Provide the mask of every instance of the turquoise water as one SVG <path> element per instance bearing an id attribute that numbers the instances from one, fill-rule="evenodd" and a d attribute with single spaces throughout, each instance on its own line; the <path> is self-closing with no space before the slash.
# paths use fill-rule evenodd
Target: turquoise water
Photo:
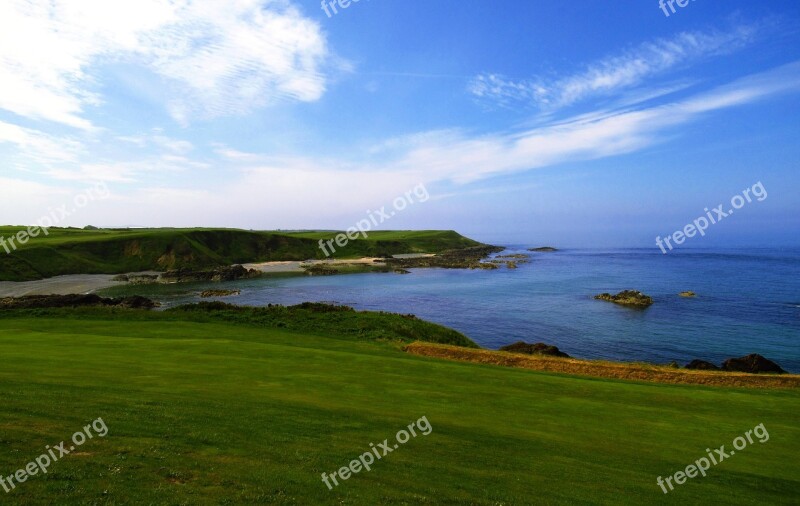
<path id="1" fill-rule="evenodd" d="M 414 269 L 410 275 L 386 274 L 367 274 L 325 277 L 288 277 L 251 280 L 219 284 L 203 284 L 147 288 L 147 292 L 168 305 L 198 301 L 198 291 L 207 286 L 242 289 L 242 295 L 220 300 L 243 305 L 293 304 L 305 301 L 337 302 L 361 309 L 409 313 L 457 329 L 484 347 L 494 348 L 520 340 L 553 344 L 575 357 L 665 363 L 675 359 L 682 365 L 697 357 L 719 364 L 723 359 L 757 352 L 779 363 L 787 371 L 800 373 L 800 250 L 682 250 L 664 255 L 653 249 L 620 249 L 612 250 L 567 250 L 554 253 L 531 253 L 531 261 L 515 270 L 477 271 L 434 269 Z M 655 298 L 655 304 L 646 310 L 635 310 L 592 299 L 593 294 L 638 289 Z M 678 292 L 690 289 L 699 295 L 693 299 L 677 297 Z M 524 252 L 521 248 L 511 247 L 501 254 Z"/>

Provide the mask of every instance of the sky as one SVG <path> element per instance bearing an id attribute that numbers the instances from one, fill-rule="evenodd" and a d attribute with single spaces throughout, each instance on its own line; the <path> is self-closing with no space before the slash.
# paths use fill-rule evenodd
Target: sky
<path id="1" fill-rule="evenodd" d="M 800 3 L 794 0 L 700 0 L 660 5 L 658 0 L 589 1 L 367 0 L 328 4 L 310 0 L 139 0 L 135 1 L 3 0 L 0 4 L 0 223 L 34 225 L 46 218 L 58 226 L 147 227 L 226 227 L 252 229 L 346 229 L 384 209 L 382 229 L 452 229 L 486 242 L 574 247 L 655 247 L 655 236 L 669 236 L 721 204 L 729 211 L 731 198 L 760 183 L 764 194 L 683 244 L 687 247 L 799 246 L 800 234 Z"/>

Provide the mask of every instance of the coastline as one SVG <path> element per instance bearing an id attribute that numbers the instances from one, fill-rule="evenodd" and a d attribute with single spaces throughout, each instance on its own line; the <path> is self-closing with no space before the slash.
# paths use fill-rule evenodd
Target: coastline
<path id="1" fill-rule="evenodd" d="M 362 258 L 346 259 L 308 260 L 304 261 L 276 261 L 253 263 L 245 263 L 241 265 L 247 269 L 254 269 L 263 273 L 305 273 L 303 266 L 320 266 L 353 265 L 385 266 L 384 258 L 374 257 L 360 257 Z"/>
<path id="2" fill-rule="evenodd" d="M 87 294 L 100 290 L 128 284 L 126 282 L 114 280 L 119 274 L 68 274 L 54 277 L 30 281 L 0 281 L 0 297 L 20 297 L 28 295 L 54 295 Z M 368 266 L 385 266 L 385 262 L 376 262 L 384 259 L 375 257 L 364 257 L 352 259 L 341 259 L 298 261 L 276 261 L 241 264 L 247 269 L 254 269 L 264 274 L 301 274 L 305 272 L 303 266 L 327 265 L 334 266 L 353 265 Z M 162 273 L 155 271 L 124 273 L 128 275 L 157 274 Z M 418 257 L 429 256 L 422 254 Z"/>
<path id="3" fill-rule="evenodd" d="M 200 291 L 212 288 L 243 288 L 239 296 L 230 301 L 237 305 L 259 307 L 269 303 L 290 305 L 308 301 L 346 301 L 347 305 L 404 314 L 418 302 L 418 292 L 445 293 L 459 301 L 456 312 L 444 305 L 427 304 L 414 311 L 418 317 L 464 332 L 486 349 L 495 350 L 514 341 L 534 339 L 556 344 L 577 358 L 624 363 L 634 361 L 656 365 L 677 362 L 683 364 L 700 359 L 719 365 L 723 360 L 757 353 L 775 361 L 789 372 L 800 372 L 795 354 L 780 347 L 782 339 L 752 341 L 732 338 L 725 349 L 691 347 L 692 337 L 699 329 L 713 333 L 715 321 L 707 317 L 708 308 L 740 307 L 748 297 L 735 298 L 732 304 L 713 291 L 726 286 L 709 274 L 695 279 L 682 276 L 672 268 L 657 278 L 665 281 L 655 285 L 646 271 L 661 267 L 644 261 L 635 253 L 624 256 L 625 264 L 614 269 L 614 277 L 621 271 L 628 281 L 611 277 L 598 280 L 591 290 L 595 293 L 609 289 L 613 292 L 626 287 L 642 287 L 653 296 L 655 307 L 646 312 L 613 304 L 604 306 L 585 291 L 554 289 L 550 282 L 559 282 L 573 269 L 585 270 L 609 254 L 603 251 L 593 254 L 537 255 L 519 271 L 502 270 L 496 275 L 469 274 L 469 267 L 452 266 L 453 270 L 414 268 L 414 275 L 406 282 L 392 276 L 371 281 L 349 276 L 340 280 L 313 280 L 306 277 L 328 275 L 334 267 L 341 274 L 372 272 L 404 273 L 384 257 L 366 256 L 360 258 L 254 262 L 240 265 L 255 271 L 241 280 L 261 277 L 262 281 L 226 284 L 238 278 L 217 280 L 163 279 L 148 289 L 138 290 L 134 279 L 128 284 L 114 280 L 112 275 L 68 275 L 28 282 L 0 282 L 0 296 L 92 294 L 110 288 L 103 296 L 145 295 L 161 301 L 165 307 L 201 302 Z M 772 292 L 768 307 L 755 306 L 759 314 L 774 314 L 776 318 L 793 318 L 799 305 L 791 293 Z M 481 315 L 508 314 L 539 326 L 534 334 L 520 325 L 511 325 L 502 332 L 486 331 Z M 657 319 L 676 314 L 691 324 L 692 329 L 664 329 Z M 627 320 L 643 323 L 626 326 L 633 329 L 625 342 L 604 334 L 622 328 Z M 509 254 L 489 258 L 514 260 L 525 246 L 508 248 Z M 485 299 L 475 287 L 492 287 L 497 299 Z M 538 281 L 535 304 L 531 305 L 528 283 Z M 599 336 L 586 334 L 586 329 L 598 321 Z M 698 291 L 695 297 L 685 298 L 680 291 L 689 288 Z M 751 316 L 746 310 L 738 309 L 735 317 L 747 320 Z M 416 254 L 394 256 L 398 259 L 439 256 Z M 722 259 L 728 263 L 742 261 L 721 252 Z M 381 292 L 365 284 L 392 288 Z M 691 255 L 680 260 L 697 263 Z M 214 302 L 229 302 L 218 295 Z M 551 314 L 558 314 L 559 320 L 547 317 Z M 456 294 L 477 294 L 461 298 Z M 422 264 L 434 263 L 422 258 Z M 783 333 L 791 334 L 791 325 Z M 711 261 L 703 256 L 704 265 Z M 319 272 L 308 272 L 316 266 Z"/>

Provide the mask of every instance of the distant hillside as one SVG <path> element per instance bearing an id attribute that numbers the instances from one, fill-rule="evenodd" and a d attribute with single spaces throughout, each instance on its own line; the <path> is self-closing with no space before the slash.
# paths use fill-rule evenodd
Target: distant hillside
<path id="1" fill-rule="evenodd" d="M 40 235 L 8 254 L 0 247 L 0 281 L 18 281 L 33 280 L 67 274 L 113 274 L 150 270 L 162 271 L 179 268 L 197 269 L 248 262 L 326 258 L 318 244 L 319 239 L 332 239 L 338 232 L 267 232 L 230 229 L 95 229 L 91 230 L 51 228 L 48 236 Z M 436 253 L 450 249 L 458 249 L 481 244 L 452 231 L 377 231 L 369 234 L 369 238 L 350 241 L 345 248 L 336 247 L 336 252 L 330 257 L 345 258 L 411 253 Z M 0 236 L 7 238 L 26 228 L 20 227 L 0 227 Z"/>

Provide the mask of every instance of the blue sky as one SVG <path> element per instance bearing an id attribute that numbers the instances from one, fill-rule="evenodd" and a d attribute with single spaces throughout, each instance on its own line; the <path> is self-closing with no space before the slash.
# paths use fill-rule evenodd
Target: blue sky
<path id="1" fill-rule="evenodd" d="M 655 235 L 667 236 L 760 181 L 769 197 L 749 204 L 685 246 L 704 247 L 800 244 L 800 120 L 800 4 L 794 1 L 695 0 L 665 16 L 657 0 L 581 1 L 510 0 L 506 2 L 361 0 L 328 17 L 317 1 L 274 0 L 93 2 L 81 0 L 10 0 L 0 4 L 0 222 L 32 224 L 66 203 L 72 212 L 59 225 L 138 226 L 219 226 L 262 229 L 347 228 L 422 183 L 431 197 L 395 214 L 382 228 L 449 228 L 486 241 L 586 247 L 653 246 Z M 73 210 L 74 197 L 102 180 L 110 196 Z"/>

